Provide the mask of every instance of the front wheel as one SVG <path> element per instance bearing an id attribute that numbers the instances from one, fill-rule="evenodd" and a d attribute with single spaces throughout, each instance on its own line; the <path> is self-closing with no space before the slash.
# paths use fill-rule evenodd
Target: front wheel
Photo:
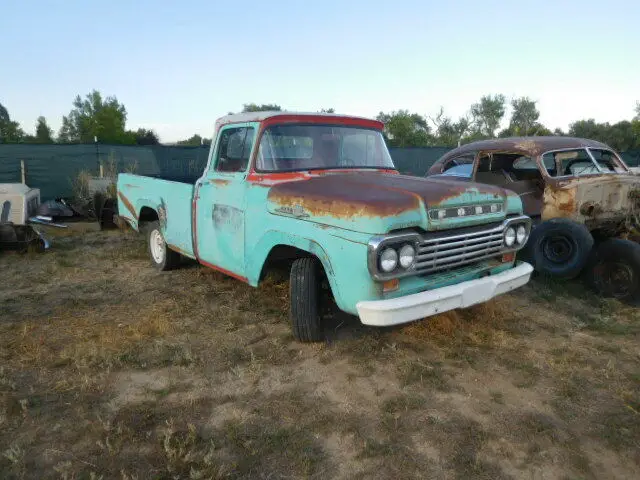
<path id="1" fill-rule="evenodd" d="M 168 248 L 163 236 L 158 221 L 149 223 L 147 230 L 147 242 L 149 254 L 152 264 L 155 268 L 161 271 L 169 270 L 176 267 L 180 261 L 180 254 Z"/>
<path id="2" fill-rule="evenodd" d="M 564 218 L 555 218 L 544 222 L 534 228 L 522 252 L 523 257 L 540 273 L 559 278 L 570 279 L 577 277 L 586 265 L 594 242 L 592 235 L 585 226 Z"/>
<path id="3" fill-rule="evenodd" d="M 629 304 L 640 305 L 640 245 L 629 240 L 619 239 L 608 239 L 597 246 L 592 255 L 586 273 L 586 279 L 590 286 L 603 296 L 617 299 Z"/>
<path id="4" fill-rule="evenodd" d="M 320 303 L 322 298 L 321 291 L 320 265 L 316 259 L 310 257 L 297 259 L 293 263 L 290 273 L 290 320 L 294 337 L 300 342 L 314 342 L 323 340 Z"/>

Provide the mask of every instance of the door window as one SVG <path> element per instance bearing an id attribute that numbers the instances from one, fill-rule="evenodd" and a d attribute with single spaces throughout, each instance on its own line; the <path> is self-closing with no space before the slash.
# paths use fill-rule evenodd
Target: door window
<path id="1" fill-rule="evenodd" d="M 221 131 L 217 148 L 215 162 L 215 170 L 219 172 L 242 172 L 246 171 L 248 165 L 255 134 L 254 127 L 231 127 Z"/>

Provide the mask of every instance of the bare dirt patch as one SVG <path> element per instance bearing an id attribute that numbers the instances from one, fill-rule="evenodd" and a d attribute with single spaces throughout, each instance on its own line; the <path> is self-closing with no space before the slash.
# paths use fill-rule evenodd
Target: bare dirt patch
<path id="1" fill-rule="evenodd" d="M 77 226 L 56 239 L 53 250 L 43 255 L 0 255 L 0 465 L 1 478 L 137 478 L 640 478 L 640 323 L 638 310 L 593 297 L 578 285 L 536 280 L 526 287 L 490 303 L 399 328 L 381 330 L 362 327 L 356 320 L 339 315 L 331 320 L 326 343 L 307 346 L 293 341 L 287 322 L 288 286 L 282 276 L 271 276 L 259 290 L 188 262 L 176 272 L 159 273 L 150 268 L 141 238 L 132 233 L 92 231 L 90 227 Z"/>

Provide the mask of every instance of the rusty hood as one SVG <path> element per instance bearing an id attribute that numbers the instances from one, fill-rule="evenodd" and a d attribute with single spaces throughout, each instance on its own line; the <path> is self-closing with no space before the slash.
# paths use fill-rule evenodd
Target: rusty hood
<path id="1" fill-rule="evenodd" d="M 281 183 L 271 187 L 267 199 L 267 208 L 269 212 L 366 233 L 383 233 L 401 228 L 418 227 L 428 230 L 451 228 L 485 223 L 502 219 L 505 215 L 507 197 L 512 194 L 499 187 L 440 178 L 424 178 L 377 172 L 352 172 L 348 173 L 334 173 L 315 176 L 306 179 Z M 471 206 L 498 204 L 498 210 L 477 216 Z M 462 206 L 467 207 L 464 217 L 452 218 L 451 211 L 456 212 Z M 446 218 L 438 218 L 433 213 L 439 209 L 447 209 Z"/>

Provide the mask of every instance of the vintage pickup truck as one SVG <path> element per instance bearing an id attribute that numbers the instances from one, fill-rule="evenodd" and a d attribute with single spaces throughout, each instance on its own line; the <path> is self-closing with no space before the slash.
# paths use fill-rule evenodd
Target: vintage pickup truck
<path id="1" fill-rule="evenodd" d="M 447 179 L 426 179 L 398 175 L 382 137 L 383 124 L 375 120 L 330 114 L 299 114 L 279 112 L 260 112 L 225 116 L 217 121 L 206 168 L 199 178 L 175 180 L 120 173 L 117 180 L 118 212 L 135 230 L 146 231 L 151 263 L 162 271 L 176 266 L 181 255 L 257 287 L 267 270 L 280 261 L 290 267 L 290 316 L 293 333 L 301 341 L 317 341 L 323 339 L 322 300 L 331 296 L 323 294 L 321 285 L 327 285 L 339 309 L 358 316 L 363 324 L 385 326 L 412 321 L 454 308 L 467 307 L 524 285 L 533 270 L 529 264 L 515 261 L 515 252 L 524 246 L 530 233 L 530 218 L 524 215 L 520 197 L 502 188 Z"/>

